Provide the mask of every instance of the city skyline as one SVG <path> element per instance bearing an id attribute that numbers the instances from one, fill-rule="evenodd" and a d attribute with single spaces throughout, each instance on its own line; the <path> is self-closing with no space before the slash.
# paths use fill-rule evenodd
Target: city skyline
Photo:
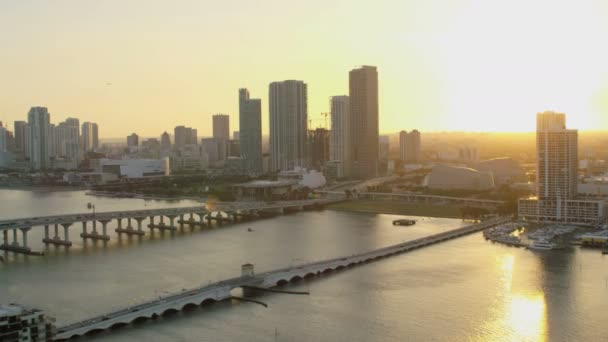
<path id="1" fill-rule="evenodd" d="M 521 1 L 494 5 L 436 0 L 430 6 L 417 1 L 400 4 L 323 4 L 324 12 L 317 13 L 315 4 L 290 6 L 274 21 L 259 25 L 258 21 L 274 11 L 271 2 L 256 6 L 245 3 L 220 4 L 209 14 L 201 4 L 186 1 L 173 8 L 150 0 L 142 10 L 139 2 L 124 4 L 110 1 L 98 4 L 95 11 L 89 11 L 87 5 L 65 1 L 48 8 L 43 4 L 34 9 L 27 3 L 0 4 L 0 28 L 13 34 L 7 36 L 6 53 L 0 57 L 0 70 L 5 77 L 0 82 L 0 90 L 7 98 L 0 106 L 0 115 L 5 122 L 21 120 L 31 106 L 47 106 L 59 122 L 72 116 L 104 126 L 104 138 L 118 138 L 130 134 L 128 127 L 141 126 L 140 136 L 155 136 L 180 122 L 199 129 L 201 136 L 211 136 L 210 117 L 217 112 L 228 113 L 237 127 L 238 104 L 232 100 L 234 91 L 245 86 L 267 103 L 266 88 L 275 79 L 301 79 L 309 85 L 309 115 L 315 127 L 323 123 L 320 113 L 328 111 L 327 99 L 348 91 L 347 71 L 360 64 L 376 65 L 379 71 L 380 133 L 416 128 L 425 131 L 534 131 L 534 113 L 544 109 L 570 113 L 572 124 L 581 130 L 608 129 L 608 80 L 607 49 L 597 43 L 608 31 L 601 19 L 608 11 L 599 0 L 588 0 L 571 4 L 536 1 L 529 5 Z M 355 26 L 359 19 L 368 12 L 378 25 Z M 537 25 L 538 19 L 546 16 L 566 25 Z M 268 134 L 268 109 L 263 105 L 263 134 Z M 294 30 L 300 22 L 314 23 L 313 28 L 301 31 Z M 42 62 L 32 50 L 45 49 L 46 58 Z M 157 21 L 158 16 L 167 15 L 181 20 Z M 336 15 L 347 9 L 351 15 L 347 18 Z M 358 36 L 357 45 L 344 38 Z M 248 44 L 238 44 L 247 32 Z M 212 25 L 226 20 L 232 25 Z M 328 21 L 327 17 L 339 18 L 338 22 Z M 513 21 L 519 22 L 515 29 L 509 23 Z M 281 34 L 271 35 L 279 26 Z M 130 22 L 136 10 L 138 19 Z M 68 22 L 80 28 L 74 31 Z"/>

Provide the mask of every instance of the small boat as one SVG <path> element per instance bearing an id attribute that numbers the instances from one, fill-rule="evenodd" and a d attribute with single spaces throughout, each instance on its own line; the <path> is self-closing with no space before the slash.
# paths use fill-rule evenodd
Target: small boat
<path id="1" fill-rule="evenodd" d="M 407 219 L 398 219 L 400 220 L 395 220 L 393 221 L 393 225 L 408 226 L 413 225 L 417 222 L 415 220 Z"/>
<path id="2" fill-rule="evenodd" d="M 557 248 L 556 244 L 546 240 L 537 240 L 528 246 L 528 249 L 539 250 L 551 250 Z"/>
<path id="3" fill-rule="evenodd" d="M 248 232 L 252 232 L 254 231 L 250 228 L 248 228 Z"/>
<path id="4" fill-rule="evenodd" d="M 602 250 L 602 254 L 608 254 L 608 243 L 607 246 L 606 244 Z"/>

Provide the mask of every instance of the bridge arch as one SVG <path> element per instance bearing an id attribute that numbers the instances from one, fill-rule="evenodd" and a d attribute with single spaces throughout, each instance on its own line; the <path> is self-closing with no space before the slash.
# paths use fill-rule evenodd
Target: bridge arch
<path id="1" fill-rule="evenodd" d="M 193 310 L 199 307 L 198 306 L 196 303 L 189 302 L 189 303 L 184 304 L 181 309 L 181 311 L 188 311 Z"/>
<path id="2" fill-rule="evenodd" d="M 288 282 L 288 281 L 284 279 L 281 279 L 277 281 L 276 285 L 279 286 L 283 286 L 287 284 Z"/>
<path id="3" fill-rule="evenodd" d="M 293 276 L 289 281 L 290 282 L 295 282 L 299 281 L 303 279 L 301 276 L 297 275 Z"/>
<path id="4" fill-rule="evenodd" d="M 167 308 L 161 312 L 161 316 L 168 316 L 179 312 L 181 310 L 179 310 L 175 308 Z"/>
<path id="5" fill-rule="evenodd" d="M 211 298 L 207 298 L 202 301 L 201 300 L 200 306 L 204 306 L 213 304 L 217 302 L 215 299 Z"/>

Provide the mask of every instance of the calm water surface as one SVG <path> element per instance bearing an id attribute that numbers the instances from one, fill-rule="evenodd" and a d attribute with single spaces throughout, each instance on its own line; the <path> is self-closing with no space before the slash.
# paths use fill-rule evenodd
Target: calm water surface
<path id="1" fill-rule="evenodd" d="M 311 296 L 271 294 L 259 297 L 269 308 L 250 303 L 226 302 L 81 339 L 89 341 L 498 341 L 608 341 L 608 258 L 596 250 L 578 249 L 538 253 L 489 243 L 479 233 L 416 251 L 289 286 L 293 289 L 310 290 Z M 59 325 L 152 298 L 163 294 L 238 275 L 241 263 L 252 262 L 258 271 L 369 250 L 461 226 L 461 220 L 424 218 L 412 227 L 395 227 L 390 223 L 396 216 L 324 211 L 302 213 L 202 230 L 188 228 L 174 234 L 149 234 L 142 238 L 119 238 L 113 234 L 110 243 L 83 242 L 78 236 L 80 224 L 70 229 L 74 245 L 71 249 L 48 247 L 46 258 L 5 255 L 9 260 L 0 266 L 0 303 L 17 302 L 39 307 L 56 317 Z M 94 201 L 97 211 L 197 205 L 192 201 L 172 202 L 87 197 L 82 191 L 52 193 L 0 190 L 0 218 L 4 218 L 86 211 L 86 202 Z M 30 232 L 29 239 L 34 250 L 44 250 L 41 227 Z"/>

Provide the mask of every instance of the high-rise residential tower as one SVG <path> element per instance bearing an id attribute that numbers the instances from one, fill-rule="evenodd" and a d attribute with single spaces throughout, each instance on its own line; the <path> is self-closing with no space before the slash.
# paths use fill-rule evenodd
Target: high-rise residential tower
<path id="1" fill-rule="evenodd" d="M 262 173 L 262 132 L 261 109 L 261 99 L 251 99 L 249 92 L 245 87 L 239 90 L 239 145 L 241 157 L 243 161 L 243 172 L 250 174 L 258 174 Z"/>
<path id="2" fill-rule="evenodd" d="M 350 135 L 352 138 L 350 144 L 350 160 L 347 172 L 354 178 L 362 179 L 375 177 L 378 172 L 378 166 L 379 150 L 378 146 L 379 136 L 379 132 L 378 119 L 379 115 L 378 92 L 378 75 L 376 67 L 372 66 L 362 66 L 350 71 L 349 76 L 350 127 Z"/>
<path id="3" fill-rule="evenodd" d="M 28 117 L 30 148 L 30 164 L 32 169 L 37 170 L 50 168 L 50 146 L 52 143 L 50 139 L 50 114 L 46 107 L 32 107 L 28 113 Z"/>
<path id="4" fill-rule="evenodd" d="M 131 148 L 132 147 L 134 148 L 139 146 L 139 136 L 135 133 L 130 134 L 132 135 L 127 136 L 127 147 Z"/>
<path id="5" fill-rule="evenodd" d="M 307 85 L 303 81 L 291 80 L 270 83 L 269 92 L 270 136 L 271 171 L 290 170 L 296 167 L 306 167 L 306 153 L 307 147 L 306 143 L 308 118 L 307 113 Z M 241 128 L 241 134 L 245 133 Z"/>
<path id="6" fill-rule="evenodd" d="M 333 96 L 330 101 L 331 124 L 330 143 L 330 160 L 335 161 L 339 161 L 337 168 L 337 178 L 347 177 L 350 176 L 344 172 L 348 169 L 344 166 L 349 163 L 350 129 L 350 114 L 349 97 L 344 95 L 345 96 Z"/>
<path id="7" fill-rule="evenodd" d="M 566 129 L 566 114 L 551 112 L 537 113 L 536 149 L 537 193 L 535 197 L 519 200 L 518 213 L 521 219 L 539 222 L 559 222 L 586 225 L 595 225 L 605 220 L 606 214 L 606 203 L 602 200 L 591 200 L 577 197 L 578 179 L 578 131 L 574 129 Z"/>

